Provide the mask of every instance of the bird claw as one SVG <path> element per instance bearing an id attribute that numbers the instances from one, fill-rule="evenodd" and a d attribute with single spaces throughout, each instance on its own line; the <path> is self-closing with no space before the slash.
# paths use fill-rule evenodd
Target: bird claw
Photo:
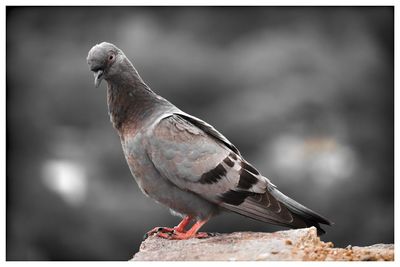
<path id="1" fill-rule="evenodd" d="M 167 234 L 172 233 L 176 231 L 175 228 L 163 227 L 156 227 L 146 233 L 143 237 L 143 241 L 145 240 L 150 236 L 157 234 L 158 237 L 158 234 L 163 233 Z"/>
<path id="2" fill-rule="evenodd" d="M 179 225 L 172 228 L 164 227 L 156 227 L 151 230 L 144 235 L 143 240 L 147 239 L 150 236 L 154 234 L 158 237 L 171 240 L 184 240 L 192 238 L 206 238 L 210 237 L 215 236 L 215 233 L 197 232 L 203 224 L 207 222 L 207 220 L 202 220 L 198 221 L 194 224 L 190 230 L 185 231 L 185 227 L 190 221 L 190 217 L 185 217 Z"/>
<path id="3" fill-rule="evenodd" d="M 174 232 L 158 232 L 156 235 L 161 238 L 172 240 L 184 240 L 194 238 L 202 239 L 212 237 L 216 235 L 213 233 L 199 232 L 195 234 L 181 233 L 183 232 L 172 231 Z"/>

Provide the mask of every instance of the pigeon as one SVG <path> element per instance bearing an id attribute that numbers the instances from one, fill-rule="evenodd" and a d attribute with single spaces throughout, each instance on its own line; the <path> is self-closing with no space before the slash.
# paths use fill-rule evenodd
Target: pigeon
<path id="1" fill-rule="evenodd" d="M 164 98 L 153 92 L 140 76 L 134 66 L 121 50 L 111 43 L 103 42 L 91 48 L 86 61 L 94 75 L 95 88 L 99 86 L 104 79 L 107 83 L 107 102 L 110 119 L 120 138 L 124 155 L 130 170 L 140 189 L 147 196 L 170 209 L 173 214 L 184 218 L 176 227 L 155 227 L 144 236 L 156 235 L 162 238 L 178 240 L 209 237 L 209 233 L 199 232 L 200 228 L 211 218 L 222 211 L 230 211 L 263 222 L 291 228 L 316 227 L 318 234 L 326 233 L 319 224 L 332 225 L 329 220 L 280 192 L 274 184 L 247 161 L 243 157 L 237 147 L 211 125 L 196 117 L 184 112 Z"/>

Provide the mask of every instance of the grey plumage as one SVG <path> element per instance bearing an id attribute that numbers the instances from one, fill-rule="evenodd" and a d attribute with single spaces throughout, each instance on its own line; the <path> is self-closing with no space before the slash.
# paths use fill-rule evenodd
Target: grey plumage
<path id="1" fill-rule="evenodd" d="M 133 66 L 120 49 L 109 43 L 102 43 L 90 49 L 87 61 L 91 70 L 95 72 L 95 85 L 99 85 L 103 78 L 108 82 L 108 104 L 111 121 L 119 133 L 125 157 L 132 173 L 143 193 L 177 213 L 201 220 L 207 220 L 222 210 L 229 210 L 262 221 L 294 228 L 314 226 L 323 234 L 323 231 L 319 224 L 332 224 L 327 219 L 300 204 L 281 193 L 268 179 L 242 157 L 238 149 L 226 138 L 209 124 L 180 110 L 168 101 L 154 93 L 143 81 Z"/>

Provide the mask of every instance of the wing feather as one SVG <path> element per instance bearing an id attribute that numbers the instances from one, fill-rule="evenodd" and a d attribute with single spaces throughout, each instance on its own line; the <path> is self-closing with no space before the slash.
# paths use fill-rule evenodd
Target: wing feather
<path id="1" fill-rule="evenodd" d="M 148 151 L 149 157 L 161 174 L 183 190 L 189 190 L 200 195 L 205 198 L 216 203 L 221 202 L 221 198 L 223 194 L 232 190 L 240 190 L 253 193 L 264 193 L 268 183 L 267 179 L 259 174 L 257 170 L 244 160 L 233 145 L 225 138 L 210 126 L 204 128 L 200 128 L 196 125 L 207 125 L 205 122 L 193 124 L 194 117 L 189 121 L 179 114 L 174 114 L 164 118 L 157 123 L 152 130 L 149 143 Z"/>

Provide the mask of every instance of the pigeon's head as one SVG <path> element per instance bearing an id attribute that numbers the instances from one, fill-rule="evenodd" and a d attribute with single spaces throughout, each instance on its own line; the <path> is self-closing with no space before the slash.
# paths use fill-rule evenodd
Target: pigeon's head
<path id="1" fill-rule="evenodd" d="M 101 43 L 96 45 L 92 47 L 88 54 L 87 60 L 90 70 L 94 72 L 95 82 L 95 86 L 98 87 L 103 79 L 107 79 L 107 77 L 118 71 L 115 63 L 122 61 L 123 54 L 121 50 L 114 45 L 106 42 Z"/>

